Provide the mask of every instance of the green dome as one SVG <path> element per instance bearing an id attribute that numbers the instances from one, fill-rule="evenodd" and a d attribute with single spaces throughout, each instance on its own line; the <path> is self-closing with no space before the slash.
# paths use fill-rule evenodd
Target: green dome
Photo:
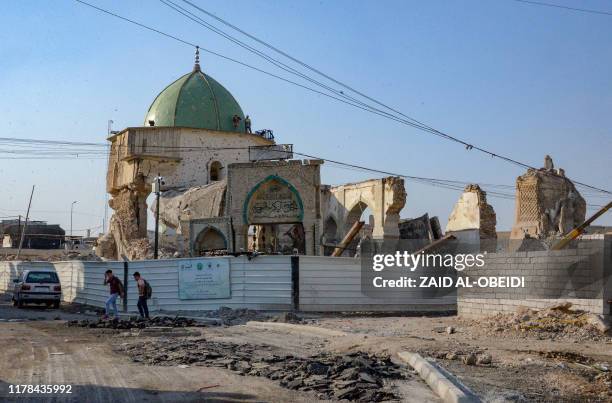
<path id="1" fill-rule="evenodd" d="M 150 121 L 154 121 L 154 126 L 166 126 L 185 127 L 229 131 L 244 132 L 244 115 L 240 106 L 230 92 L 210 76 L 204 74 L 197 63 L 193 71 L 181 77 L 169 85 L 155 98 L 146 115 L 144 122 L 144 126 L 150 126 Z M 238 115 L 241 119 L 238 129 L 233 127 L 232 119 L 233 115 Z"/>

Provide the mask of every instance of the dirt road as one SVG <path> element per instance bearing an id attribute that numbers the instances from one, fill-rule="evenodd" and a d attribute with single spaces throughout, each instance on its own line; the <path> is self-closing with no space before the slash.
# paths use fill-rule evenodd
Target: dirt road
<path id="1" fill-rule="evenodd" d="M 126 356 L 119 354 L 116 347 L 122 343 L 138 341 L 138 338 L 122 336 L 116 332 L 102 332 L 98 329 L 65 327 L 64 320 L 83 318 L 83 316 L 56 310 L 45 310 L 36 308 L 16 309 L 4 300 L 0 305 L 0 353 L 0 401 L 65 402 L 246 402 L 257 401 L 280 402 L 310 402 L 319 401 L 314 393 L 293 391 L 282 387 L 276 382 L 260 377 L 240 376 L 226 369 L 198 366 L 183 368 L 176 366 L 151 366 L 134 363 Z M 319 335 L 297 335 L 293 332 L 273 331 L 249 328 L 245 325 L 226 328 L 194 328 L 210 339 L 238 342 L 265 343 L 283 348 L 289 353 L 302 354 L 320 351 L 325 347 L 327 340 Z M 421 380 L 414 378 L 400 386 L 400 393 L 405 397 L 405 401 L 420 402 L 438 402 L 437 398 Z M 71 385 L 71 394 L 10 394 L 10 388 L 19 385 Z"/>
<path id="2" fill-rule="evenodd" d="M 112 351 L 110 338 L 104 335 L 98 337 L 85 329 L 66 328 L 61 321 L 52 318 L 72 319 L 80 316 L 54 310 L 29 309 L 17 310 L 4 300 L 0 306 L 0 331 L 0 401 L 7 402 L 12 401 L 55 402 L 60 401 L 85 402 L 217 402 L 285 401 L 306 402 L 314 401 L 307 393 L 297 393 L 283 388 L 274 382 L 261 378 L 237 376 L 229 371 L 215 368 L 197 367 L 186 368 L 147 366 L 135 364 Z M 22 395 L 10 394 L 9 385 L 72 385 L 72 393 L 47 395 L 40 394 Z M 35 321 L 13 322 L 5 321 L 25 318 L 41 318 Z"/>
<path id="3" fill-rule="evenodd" d="M 175 402 L 217 401 L 232 402 L 260 401 L 281 402 L 312 402 L 320 400 L 315 392 L 290 390 L 271 378 L 248 375 L 200 361 L 193 348 L 215 351 L 214 345 L 250 346 L 252 351 L 269 350 L 282 355 L 305 358 L 322 353 L 338 356 L 359 352 L 393 356 L 400 351 L 413 351 L 435 360 L 486 401 L 612 401 L 612 338 L 584 333 L 558 332 L 548 333 L 498 329 L 482 323 L 472 323 L 452 317 L 313 316 L 306 323 L 292 324 L 263 322 L 232 326 L 188 328 L 191 336 L 159 335 L 101 328 L 66 327 L 65 321 L 86 317 L 73 312 L 31 308 L 19 310 L 5 302 L 0 303 L 0 395 L 0 401 Z M 440 401 L 417 375 L 389 383 L 396 396 L 407 402 L 436 402 Z M 10 385 L 38 385 L 72 385 L 72 395 L 9 395 Z M 490 357 L 488 363 L 469 363 L 463 360 L 470 354 Z M 144 351 L 138 361 L 134 359 L 141 343 Z"/>

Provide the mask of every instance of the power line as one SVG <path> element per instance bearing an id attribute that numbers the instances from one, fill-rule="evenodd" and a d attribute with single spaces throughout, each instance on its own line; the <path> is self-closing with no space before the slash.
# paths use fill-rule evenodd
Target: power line
<path id="1" fill-rule="evenodd" d="M 514 190 L 514 185 L 483 183 L 483 182 L 455 180 L 415 176 L 398 174 L 378 169 L 366 167 L 318 157 L 298 152 L 294 150 L 294 154 L 323 160 L 344 169 L 352 170 L 362 172 L 371 172 L 388 175 L 404 177 L 406 179 L 431 186 L 444 188 L 457 191 L 462 191 L 464 186 L 470 183 L 479 183 L 480 186 L 486 189 L 491 196 L 508 199 L 514 199 L 514 195 L 510 193 L 504 192 L 501 190 Z M 197 152 L 217 150 L 248 150 L 249 146 L 233 147 L 216 147 L 194 146 L 155 146 L 151 145 L 150 147 L 166 151 L 179 150 L 182 152 Z M 20 144 L 27 143 L 28 147 L 35 147 L 39 142 L 44 145 L 42 150 L 47 150 L 46 145 L 50 142 L 65 149 L 75 142 L 67 141 L 58 141 L 27 139 L 10 138 L 11 142 Z M 583 192 L 583 196 L 588 197 L 602 198 L 608 196 L 600 193 L 594 194 L 588 190 Z M 108 149 L 100 149 L 91 151 L 108 156 L 109 154 Z M 85 143 L 95 147 L 102 146 L 105 144 L 99 143 Z M 38 150 L 27 149 L 22 151 L 26 154 L 33 152 L 37 152 Z M 120 146 L 130 148 L 129 144 Z M 83 152 L 82 148 L 77 152 Z M 42 157 L 30 157 L 38 159 Z"/>
<path id="2" fill-rule="evenodd" d="M 367 107 L 360 106 L 353 103 L 307 86 L 267 71 L 213 51 L 191 43 L 175 36 L 156 29 L 146 25 L 121 16 L 115 13 L 103 9 L 81 0 L 74 0 L 80 3 L 88 6 L 112 16 L 134 24 L 138 26 L 163 35 L 167 37 L 201 50 L 202 51 L 253 70 L 288 83 L 329 98 L 342 102 L 378 115 L 391 118 L 383 113 L 368 109 Z M 392 119 L 398 121 L 398 119 Z"/>
<path id="3" fill-rule="evenodd" d="M 340 82 L 309 66 L 310 69 L 342 85 L 348 89 L 393 111 L 407 117 L 411 121 L 408 121 L 370 106 L 361 106 L 362 102 L 354 103 L 317 90 L 303 85 L 258 68 L 201 47 L 202 50 L 217 56 L 287 82 L 361 109 L 416 128 L 461 144 L 465 146 L 468 151 L 473 149 L 522 167 L 529 169 L 537 169 L 530 165 L 508 157 L 498 154 L 476 145 L 471 144 L 465 141 L 430 127 L 412 118 L 408 117 L 402 113 Z M 99 11 L 123 20 L 191 46 L 199 48 L 199 46 L 170 34 L 169 34 L 146 25 L 124 17 L 81 0 L 74 0 Z M 574 180 L 576 184 L 605 193 L 612 194 L 612 192 L 583 183 Z M 306 64 L 269 45 L 265 45 L 301 64 L 307 66 Z M 197 8 L 203 12 L 207 12 L 187 1 L 183 1 Z M 257 39 L 259 43 L 265 43 Z M 249 37 L 256 38 L 249 34 Z"/>
<path id="4" fill-rule="evenodd" d="M 550 3 L 536 1 L 526 0 L 514 0 L 514 1 L 533 5 L 549 7 L 581 12 L 586 13 L 596 14 L 603 15 L 612 16 L 612 12 L 608 12 L 599 10 L 588 9 L 573 7 Z"/>
<path id="5" fill-rule="evenodd" d="M 283 51 L 228 22 L 188 0 L 181 0 L 185 3 L 231 28 L 297 63 L 306 68 L 361 96 L 402 116 L 410 120 L 412 122 L 402 122 L 418 129 L 423 130 L 461 144 L 465 146 L 468 150 L 475 149 L 491 156 L 499 158 L 511 163 L 530 169 L 535 169 L 537 168 L 508 157 L 493 152 L 460 139 L 437 130 L 375 99 L 332 77 L 305 63 Z M 203 23 L 206 27 L 218 33 L 236 43 L 236 39 L 226 34 L 200 19 Z M 589 188 L 611 194 L 612 192 L 594 187 L 577 181 L 576 183 Z M 168 6 L 168 2 L 175 4 L 170 0 L 159 0 Z M 378 109 L 369 107 L 373 110 L 384 113 Z M 186 15 L 173 7 L 172 8 L 184 15 Z M 189 19 L 195 20 L 188 16 Z"/>
<path id="6" fill-rule="evenodd" d="M 241 47 L 271 63 L 282 70 L 306 80 L 322 88 L 335 94 L 335 95 L 362 106 L 373 111 L 376 111 L 390 117 L 394 115 L 374 107 L 346 94 L 342 91 L 331 87 L 299 71 L 277 59 L 257 49 L 234 37 L 211 24 L 171 0 L 160 0 L 160 2 L 187 18 L 236 44 Z"/>

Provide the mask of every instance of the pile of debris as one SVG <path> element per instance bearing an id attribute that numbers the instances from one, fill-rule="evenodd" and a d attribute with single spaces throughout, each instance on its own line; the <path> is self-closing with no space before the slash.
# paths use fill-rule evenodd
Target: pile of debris
<path id="1" fill-rule="evenodd" d="M 303 323 L 303 320 L 299 316 L 292 312 L 284 312 L 280 314 L 274 315 L 269 314 L 255 310 L 244 308 L 233 309 L 229 307 L 220 307 L 219 309 L 205 312 L 204 317 L 219 319 L 222 325 L 227 326 L 243 325 L 250 321 L 263 321 L 289 323 Z"/>
<path id="2" fill-rule="evenodd" d="M 203 338 L 179 339 L 168 338 L 123 345 L 119 348 L 135 362 L 151 365 L 209 366 L 226 368 L 241 375 L 259 376 L 279 381 L 280 385 L 288 389 L 315 392 L 320 399 L 346 399 L 352 401 L 374 402 L 398 399 L 387 380 L 394 379 L 406 379 L 410 376 L 408 372 L 392 362 L 389 357 L 379 357 L 360 352 L 343 355 L 321 354 L 304 358 L 274 352 L 275 348 L 271 346 L 227 343 L 207 340 Z"/>
<path id="3" fill-rule="evenodd" d="M 270 316 L 255 310 L 244 308 L 233 309 L 228 307 L 220 307 L 219 309 L 205 312 L 205 317 L 219 319 L 223 325 L 227 326 L 242 325 L 249 321 L 265 321 L 270 319 Z"/>
<path id="4" fill-rule="evenodd" d="M 493 333 L 518 332 L 528 335 L 533 335 L 541 339 L 563 339 L 605 341 L 612 341 L 610 325 L 599 316 L 583 311 L 570 309 L 572 305 L 569 301 L 540 310 L 533 309 L 522 306 L 518 307 L 515 313 L 499 314 L 472 323 Z"/>
<path id="5" fill-rule="evenodd" d="M 453 349 L 443 350 L 438 349 L 434 350 L 423 349 L 419 351 L 420 354 L 427 357 L 432 357 L 437 359 L 452 360 L 457 360 L 466 365 L 491 366 L 493 360 L 491 355 L 484 350 L 476 349 L 466 350 L 458 348 Z"/>
<path id="6" fill-rule="evenodd" d="M 44 250 L 39 254 L 32 253 L 32 250 L 28 250 L 28 255 L 21 255 L 18 260 L 16 254 L 8 254 L 0 255 L 0 261 L 46 261 L 51 262 L 71 260 L 90 261 L 100 261 L 103 260 L 92 252 L 64 251 L 59 249 L 57 253 L 48 253 L 50 250 Z"/>
<path id="7" fill-rule="evenodd" d="M 66 322 L 66 326 L 73 327 L 98 328 L 103 329 L 120 329 L 124 330 L 131 329 L 142 329 L 150 327 L 170 327 L 174 328 L 193 327 L 203 327 L 208 325 L 195 320 L 182 317 L 155 317 L 147 320 L 135 317 L 126 320 L 114 318 L 109 320 L 102 319 L 94 320 L 74 320 Z"/>
<path id="8" fill-rule="evenodd" d="M 298 324 L 306 322 L 303 319 L 293 312 L 285 312 L 268 319 L 269 322 L 289 323 Z"/>

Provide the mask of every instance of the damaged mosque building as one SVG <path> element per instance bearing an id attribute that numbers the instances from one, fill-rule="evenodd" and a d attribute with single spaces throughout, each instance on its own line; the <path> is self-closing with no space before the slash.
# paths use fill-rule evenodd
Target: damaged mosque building
<path id="1" fill-rule="evenodd" d="M 136 260 L 149 258 L 152 254 L 147 230 L 148 200 L 157 176 L 164 177 L 158 208 L 163 237 L 172 234 L 173 256 L 183 257 L 251 251 L 281 254 L 329 255 L 367 210 L 372 214 L 342 256 L 352 256 L 360 238 L 379 240 L 425 238 L 432 241 L 443 236 L 437 217 L 424 216 L 413 220 L 400 220 L 400 213 L 406 203 L 404 180 L 398 177 L 389 177 L 336 186 L 322 185 L 320 171 L 324 161 L 315 159 L 293 159 L 292 145 L 278 144 L 270 129 L 252 132 L 250 118 L 229 91 L 201 70 L 197 53 L 193 70 L 173 82 L 160 92 L 149 107 L 142 127 L 129 127 L 111 134 L 106 189 L 110 196 L 109 205 L 113 211 L 108 232 L 98 239 L 96 253 L 103 258 Z M 564 232 L 584 220 L 585 201 L 562 171 L 547 167 L 537 171 L 530 171 L 517 179 L 517 208 L 512 237 L 541 236 Z M 447 233 L 477 229 L 480 238 L 495 238 L 495 213 L 486 200 L 486 193 L 476 185 L 469 185 L 453 210 L 446 229 Z M 151 209 L 156 212 L 156 202 Z"/>
<path id="2" fill-rule="evenodd" d="M 356 184 L 337 187 L 321 186 L 320 171 L 322 160 L 292 160 L 292 145 L 277 144 L 270 129 L 251 133 L 250 120 L 230 92 L 201 69 L 197 57 L 192 71 L 167 86 L 155 99 L 149 108 L 142 127 L 131 127 L 112 134 L 107 175 L 107 191 L 111 197 L 109 205 L 113 210 L 108 232 L 98 240 L 97 254 L 105 258 L 145 259 L 151 254 L 147 232 L 147 201 L 156 177 L 165 179 L 159 205 L 160 222 L 166 231 L 175 234 L 175 256 L 197 256 L 218 252 L 234 253 L 251 250 L 273 253 L 318 255 L 324 253 L 322 243 L 336 241 L 360 216 L 359 210 L 368 206 L 374 214 L 373 237 L 398 237 L 399 212 L 405 203 L 403 180 L 398 178 L 377 179 L 363 185 Z M 322 228 L 325 220 L 329 228 Z"/>

